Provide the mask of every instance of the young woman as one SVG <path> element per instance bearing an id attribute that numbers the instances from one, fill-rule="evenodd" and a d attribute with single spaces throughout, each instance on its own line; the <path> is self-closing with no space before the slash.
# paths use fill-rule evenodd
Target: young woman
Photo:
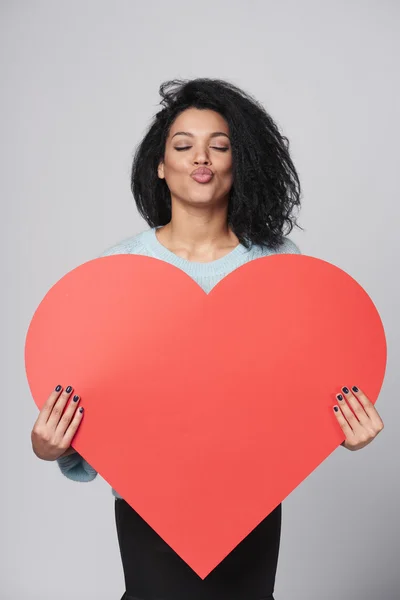
<path id="1" fill-rule="evenodd" d="M 250 260 L 275 253 L 300 253 L 299 248 L 283 234 L 286 224 L 290 233 L 296 222 L 292 212 L 300 203 L 300 183 L 288 150 L 289 144 L 272 119 L 257 101 L 234 85 L 225 81 L 202 78 L 188 81 L 169 81 L 160 86 L 163 107 L 156 115 L 134 156 L 131 181 L 131 187 L 138 210 L 151 228 L 114 246 L 101 255 L 128 253 L 145 255 L 169 262 L 187 273 L 208 293 L 223 277 Z M 203 580 L 183 561 L 119 495 L 116 490 L 112 490 L 115 497 L 115 517 L 126 587 L 123 600 L 262 600 L 273 599 L 281 530 L 281 504 L 266 518 Z M 32 430 L 32 443 L 35 454 L 45 460 L 56 460 L 63 474 L 76 481 L 90 481 L 98 474 L 70 445 L 83 417 L 83 407 L 78 408 L 80 397 L 74 393 L 62 421 L 60 417 L 73 392 L 71 385 L 63 391 L 58 384 L 44 405 Z M 359 449 L 371 441 L 384 426 L 374 406 L 357 387 L 344 388 L 335 414 L 346 436 L 345 447 L 351 450 Z M 357 406 L 358 419 L 350 408 Z"/>

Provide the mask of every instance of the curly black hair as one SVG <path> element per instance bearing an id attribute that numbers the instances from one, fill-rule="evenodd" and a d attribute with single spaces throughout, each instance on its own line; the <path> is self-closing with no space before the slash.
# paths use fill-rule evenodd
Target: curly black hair
<path id="1" fill-rule="evenodd" d="M 160 84 L 159 93 L 162 98 L 160 103 L 164 108 L 157 112 L 144 137 L 134 153 L 131 175 L 131 189 L 139 212 L 151 228 L 165 225 L 171 221 L 171 196 L 165 180 L 158 177 L 157 169 L 159 163 L 164 157 L 165 145 L 171 125 L 180 113 L 190 107 L 213 110 L 221 114 L 228 123 L 232 150 L 233 181 L 228 204 L 228 223 L 240 242 L 247 248 L 254 244 L 276 248 L 281 245 L 285 234 L 283 230 L 285 223 L 289 226 L 288 233 L 296 226 L 301 229 L 292 213 L 295 206 L 300 206 L 301 187 L 299 179 L 289 154 L 289 140 L 279 132 L 277 125 L 258 101 L 232 83 L 222 79 L 197 78 L 190 80 L 170 80 Z"/>

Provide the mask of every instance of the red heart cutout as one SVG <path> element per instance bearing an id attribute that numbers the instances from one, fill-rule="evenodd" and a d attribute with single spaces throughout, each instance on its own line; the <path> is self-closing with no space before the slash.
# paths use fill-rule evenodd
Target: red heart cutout
<path id="1" fill-rule="evenodd" d="M 26 371 L 33 398 L 40 409 L 55 382 L 74 385 L 86 413 L 73 442 L 74 448 L 95 468 L 202 579 L 345 439 L 332 410 L 336 394 L 343 385 L 358 384 L 373 403 L 379 395 L 386 367 L 386 344 L 383 326 L 375 306 L 363 288 L 345 272 L 330 263 L 306 255 L 275 255 L 256 259 L 232 271 L 207 294 L 183 271 L 161 260 L 137 255 L 108 256 L 90 261 L 69 272 L 46 295 L 33 316 L 26 338 Z"/>

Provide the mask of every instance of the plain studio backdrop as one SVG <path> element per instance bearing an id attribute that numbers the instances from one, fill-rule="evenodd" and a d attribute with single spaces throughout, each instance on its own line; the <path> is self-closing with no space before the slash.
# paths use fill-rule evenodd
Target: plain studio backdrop
<path id="1" fill-rule="evenodd" d="M 260 100 L 290 140 L 290 150 L 303 187 L 300 221 L 306 232 L 296 229 L 289 235 L 304 253 L 327 260 L 346 271 L 364 287 L 379 311 L 387 334 L 388 358 L 386 377 L 376 405 L 386 428 L 371 445 L 355 453 L 339 447 L 283 502 L 283 528 L 276 586 L 276 600 L 394 600 L 400 597 L 399 452 L 397 443 L 400 427 L 399 392 L 399 202 L 399 3 L 392 1 L 218 1 L 199 3 L 176 1 L 1 1 L 1 116 L 2 120 L 1 191 L 2 264 L 1 285 L 2 354 L 1 433 L 1 600 L 119 599 L 124 587 L 113 513 L 113 498 L 108 484 L 99 476 L 93 483 L 75 483 L 62 476 L 56 463 L 41 461 L 32 453 L 30 433 L 38 412 L 29 391 L 24 368 L 24 338 L 36 307 L 50 288 L 71 269 L 99 255 L 104 249 L 148 227 L 137 213 L 129 186 L 132 154 L 159 105 L 159 83 L 172 78 L 216 77 L 232 81 Z M 54 333 L 54 351 L 65 342 Z M 342 341 L 357 351 L 357 340 Z"/>

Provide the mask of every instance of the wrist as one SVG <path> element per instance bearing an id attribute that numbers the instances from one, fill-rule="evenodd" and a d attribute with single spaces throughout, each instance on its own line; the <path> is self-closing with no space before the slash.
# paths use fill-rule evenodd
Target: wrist
<path id="1" fill-rule="evenodd" d="M 71 445 L 64 453 L 59 456 L 59 458 L 65 457 L 70 455 L 76 453 L 76 451 Z"/>

